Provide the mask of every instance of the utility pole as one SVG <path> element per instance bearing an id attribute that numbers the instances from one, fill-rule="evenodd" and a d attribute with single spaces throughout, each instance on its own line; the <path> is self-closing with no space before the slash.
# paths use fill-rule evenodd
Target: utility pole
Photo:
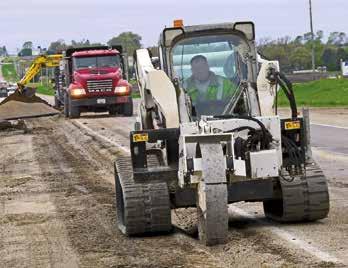
<path id="1" fill-rule="evenodd" d="M 311 54 L 312 58 L 312 71 L 314 74 L 315 70 L 315 52 L 314 35 L 313 25 L 312 8 L 312 2 L 313 1 L 309 0 L 309 4 L 310 20 L 311 37 L 312 46 L 312 50 Z"/>

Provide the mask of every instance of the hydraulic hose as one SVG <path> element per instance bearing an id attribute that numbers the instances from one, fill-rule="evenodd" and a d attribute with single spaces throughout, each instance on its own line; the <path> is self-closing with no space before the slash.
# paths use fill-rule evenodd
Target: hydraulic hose
<path id="1" fill-rule="evenodd" d="M 253 121 L 257 123 L 260 127 L 262 131 L 262 137 L 261 144 L 261 148 L 264 149 L 268 148 L 269 144 L 271 139 L 268 139 L 268 137 L 271 137 L 267 129 L 261 121 L 253 117 L 248 116 L 244 116 L 226 115 L 216 115 L 218 116 L 214 116 L 214 118 L 221 119 L 233 119 L 231 118 L 237 119 L 241 119 Z M 267 135 L 268 133 L 269 135 Z"/>
<path id="2" fill-rule="evenodd" d="M 280 85 L 286 96 L 289 101 L 290 105 L 292 118 L 297 118 L 298 113 L 297 110 L 297 106 L 295 98 L 293 89 L 292 84 L 286 77 L 283 73 L 279 72 L 277 72 L 276 75 L 276 79 L 279 85 Z"/>

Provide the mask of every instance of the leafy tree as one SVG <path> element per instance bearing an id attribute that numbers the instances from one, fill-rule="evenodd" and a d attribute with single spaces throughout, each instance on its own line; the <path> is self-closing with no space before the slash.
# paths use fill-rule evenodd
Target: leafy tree
<path id="1" fill-rule="evenodd" d="M 325 49 L 322 56 L 323 62 L 324 65 L 327 66 L 327 67 L 329 71 L 333 71 L 336 70 L 337 54 L 336 50 L 337 49 L 328 47 L 329 48 L 325 48 Z"/>
<path id="2" fill-rule="evenodd" d="M 312 41 L 311 33 L 307 33 L 297 36 L 292 40 L 288 37 L 278 38 L 277 40 L 263 39 L 258 43 L 258 49 L 266 58 L 278 60 L 280 63 L 281 69 L 286 72 L 290 72 L 296 70 L 311 69 L 311 53 L 312 47 L 314 44 L 316 66 L 326 66 L 329 71 L 338 71 L 340 67 L 339 66 L 340 59 L 348 60 L 348 39 L 346 33 L 340 32 L 331 32 L 326 43 L 323 41 L 324 37 L 324 31 L 317 31 L 314 36 L 314 40 Z"/>
<path id="3" fill-rule="evenodd" d="M 300 35 L 296 37 L 293 42 L 295 43 L 293 44 L 299 45 L 303 44 L 304 38 L 302 35 Z"/>
<path id="4" fill-rule="evenodd" d="M 90 39 L 82 39 L 81 41 L 77 41 L 73 40 L 71 41 L 71 45 L 69 46 L 76 47 L 84 47 L 104 45 L 100 43 L 92 43 L 88 40 Z"/>
<path id="5" fill-rule="evenodd" d="M 31 41 L 28 41 L 24 42 L 24 43 L 22 47 L 24 49 L 31 49 L 32 51 L 33 47 L 33 42 Z"/>
<path id="6" fill-rule="evenodd" d="M 68 46 L 63 39 L 59 39 L 59 40 L 52 42 L 51 43 L 48 48 L 48 53 L 51 54 L 60 53 L 65 50 L 66 50 Z"/>
<path id="7" fill-rule="evenodd" d="M 124 51 L 128 53 L 128 55 L 133 55 L 134 51 L 137 49 L 141 48 L 142 46 L 141 42 L 142 38 L 141 36 L 135 33 L 131 32 L 123 32 L 117 36 L 110 39 L 107 43 L 110 46 L 116 45 L 120 45 L 123 47 Z"/>
<path id="8" fill-rule="evenodd" d="M 315 38 L 316 41 L 318 41 L 322 42 L 322 40 L 324 36 L 324 32 L 322 30 L 318 30 L 320 31 L 317 31 Z"/>
<path id="9" fill-rule="evenodd" d="M 28 56 L 32 56 L 32 49 L 28 48 L 23 48 L 18 54 L 18 56 L 23 57 Z"/>
<path id="10" fill-rule="evenodd" d="M 342 32 L 331 32 L 328 38 L 327 44 L 330 45 L 334 45 L 338 46 L 346 44 L 348 41 L 346 33 Z"/>
<path id="11" fill-rule="evenodd" d="M 297 70 L 309 69 L 309 62 L 308 60 L 311 56 L 311 51 L 305 47 L 304 46 L 300 46 L 300 47 L 295 48 L 293 52 L 291 53 L 290 58 L 291 64 L 294 69 Z"/>
<path id="12" fill-rule="evenodd" d="M 0 56 L 8 56 L 8 55 L 7 51 L 6 46 L 2 46 L 1 48 L 0 46 Z"/>

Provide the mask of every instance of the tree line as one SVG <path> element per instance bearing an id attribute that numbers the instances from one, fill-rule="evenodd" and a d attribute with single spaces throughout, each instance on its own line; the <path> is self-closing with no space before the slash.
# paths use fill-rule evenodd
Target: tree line
<path id="1" fill-rule="evenodd" d="M 328 71 L 338 71 L 340 68 L 340 60 L 348 60 L 348 37 L 346 33 L 342 32 L 331 32 L 326 40 L 323 31 L 317 31 L 312 42 L 311 33 L 306 33 L 293 38 L 287 36 L 273 40 L 269 38 L 261 39 L 257 44 L 259 52 L 266 58 L 274 60 L 278 60 L 283 71 L 290 72 L 297 70 L 307 70 L 311 69 L 311 55 L 312 45 L 314 45 L 315 57 L 316 66 L 325 66 Z M 107 45 L 111 46 L 118 45 L 122 45 L 125 51 L 131 56 L 135 50 L 142 47 L 142 37 L 138 34 L 131 32 L 123 32 L 107 41 Z M 42 49 L 44 53 L 53 54 L 60 53 L 70 47 L 92 46 L 105 45 L 101 43 L 94 43 L 86 39 L 80 41 L 72 40 L 69 44 L 62 39 L 51 42 L 47 49 Z M 23 45 L 22 49 L 18 56 L 25 56 L 30 54 L 33 48 L 33 43 L 27 40 Z M 150 48 L 155 57 L 157 47 L 154 46 Z"/>
<path id="2" fill-rule="evenodd" d="M 316 66 L 325 66 L 328 71 L 340 71 L 340 60 L 348 60 L 348 36 L 343 32 L 331 32 L 326 40 L 324 40 L 324 31 L 319 31 L 315 33 L 313 41 L 312 42 L 311 33 L 306 33 L 293 38 L 286 36 L 275 40 L 269 39 L 263 39 L 258 42 L 258 51 L 267 58 L 278 60 L 283 71 L 290 72 L 297 70 L 308 70 L 312 68 L 311 54 L 312 46 L 314 44 L 315 60 Z"/>
<path id="3" fill-rule="evenodd" d="M 123 32 L 118 35 L 113 37 L 105 44 L 98 42 L 92 42 L 88 39 L 83 39 L 79 41 L 73 40 L 68 43 L 63 39 L 59 39 L 50 43 L 48 47 L 44 48 L 38 47 L 41 53 L 52 54 L 62 53 L 64 51 L 69 48 L 76 47 L 87 47 L 105 45 L 111 46 L 122 45 L 124 51 L 131 55 L 133 54 L 134 50 L 141 48 L 142 46 L 141 42 L 142 38 L 141 36 L 135 33 L 131 32 Z M 25 41 L 21 49 L 17 56 L 32 56 L 32 52 L 34 48 L 32 41 Z"/>
<path id="4" fill-rule="evenodd" d="M 105 43 L 109 46 L 113 46 L 120 45 L 123 47 L 124 51 L 130 55 L 132 55 L 135 50 L 141 48 L 142 46 L 141 42 L 142 38 L 141 36 L 135 33 L 131 32 L 123 32 L 118 35 L 113 37 Z M 86 40 L 78 41 L 72 40 L 70 44 L 68 44 L 62 39 L 55 41 L 50 44 L 47 50 L 48 53 L 60 53 L 70 47 L 86 47 L 91 46 L 106 45 L 101 43 L 91 43 L 88 39 Z"/>
<path id="5" fill-rule="evenodd" d="M 0 56 L 5 56 L 3 57 L 8 56 L 8 54 L 6 46 L 0 46 Z"/>

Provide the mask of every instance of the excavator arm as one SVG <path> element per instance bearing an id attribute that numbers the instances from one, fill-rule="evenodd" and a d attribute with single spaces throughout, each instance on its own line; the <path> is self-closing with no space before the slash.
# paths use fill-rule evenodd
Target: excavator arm
<path id="1" fill-rule="evenodd" d="M 40 71 L 42 67 L 55 67 L 59 66 L 60 60 L 64 57 L 58 54 L 56 55 L 41 55 L 36 58 L 32 63 L 30 67 L 26 72 L 23 78 L 17 83 L 18 87 L 15 93 L 12 94 L 3 100 L 0 104 L 0 120 L 11 120 L 37 117 L 54 115 L 60 113 L 50 106 L 46 101 L 35 95 L 35 88 L 31 88 L 26 86 Z"/>
<path id="2" fill-rule="evenodd" d="M 36 58 L 35 59 L 28 70 L 27 71 L 22 79 L 17 83 L 19 92 L 21 93 L 25 90 L 25 86 L 38 74 L 43 66 L 50 67 L 55 67 L 59 66 L 59 62 L 60 62 L 63 56 L 59 54 L 55 54 L 57 55 L 41 55 Z"/>

